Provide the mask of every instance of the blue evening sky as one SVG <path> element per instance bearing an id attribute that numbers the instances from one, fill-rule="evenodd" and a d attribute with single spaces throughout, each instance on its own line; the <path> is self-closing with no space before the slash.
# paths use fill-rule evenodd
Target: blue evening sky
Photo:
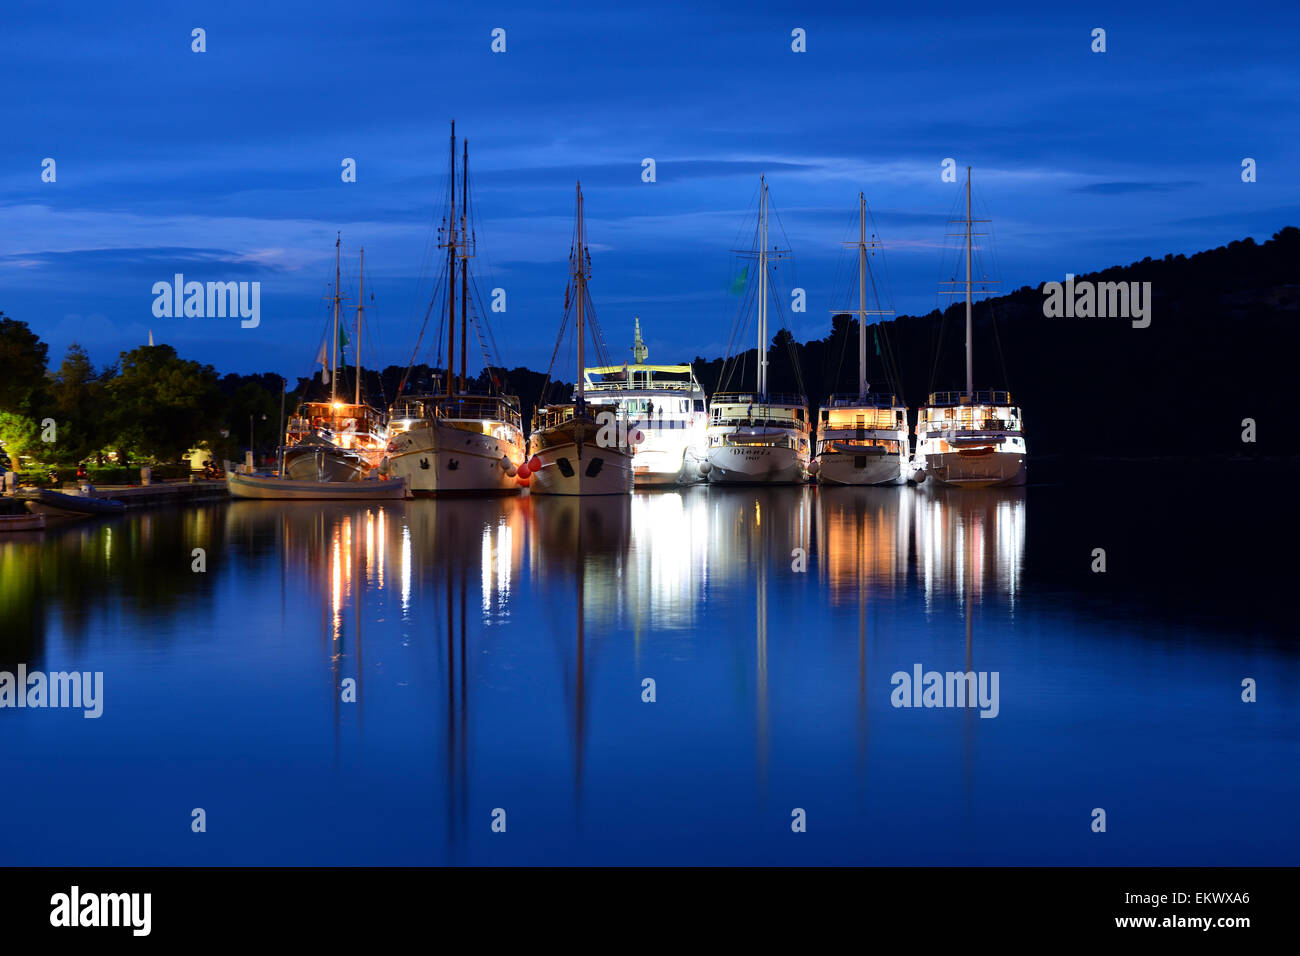
<path id="1" fill-rule="evenodd" d="M 788 316 L 798 339 L 826 335 L 830 309 L 849 304 L 851 281 L 840 243 L 854 236 L 857 191 L 865 191 L 885 245 L 894 307 L 915 314 L 936 306 L 946 228 L 959 188 L 939 178 L 945 156 L 973 166 L 978 199 L 993 218 L 997 269 L 1004 290 L 1168 252 L 1188 253 L 1300 223 L 1300 8 L 1292 4 L 959 4 L 623 2 L 604 5 L 422 2 L 8 3 L 0 14 L 3 127 L 0 157 L 0 311 L 28 322 L 51 346 L 53 362 L 76 339 L 103 365 L 149 335 L 224 371 L 309 373 L 324 328 L 335 232 L 342 231 L 346 280 L 363 245 L 375 304 L 367 365 L 405 364 L 429 300 L 431 227 L 444 199 L 449 118 L 469 140 L 478 222 L 480 288 L 505 288 L 508 312 L 490 317 L 504 363 L 546 369 L 563 309 L 575 179 L 585 186 L 596 312 L 615 357 L 627 355 L 633 314 L 641 315 L 654 362 L 718 355 L 725 349 L 738 300 L 727 295 L 738 241 L 764 170 L 794 257 L 780 283 L 807 289 L 808 311 Z M 245 330 L 233 319 L 154 318 L 151 286 L 179 272 L 197 281 L 260 281 L 262 325 Z M 1090 52 L 1092 28 L 1107 30 L 1107 53 Z M 342 158 L 357 159 L 357 183 L 341 182 Z M 1242 158 L 1258 161 L 1258 182 L 1241 182 Z M 206 29 L 207 52 L 191 53 L 192 28 Z M 640 181 L 644 157 L 657 160 L 657 183 Z M 791 52 L 792 29 L 806 30 L 807 53 Z M 56 159 L 57 182 L 41 182 L 43 158 Z M 490 51 L 492 29 L 506 30 L 506 53 Z"/>

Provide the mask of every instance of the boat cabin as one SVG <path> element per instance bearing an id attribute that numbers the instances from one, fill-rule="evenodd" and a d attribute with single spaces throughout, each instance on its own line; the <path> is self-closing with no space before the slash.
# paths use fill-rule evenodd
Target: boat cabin
<path id="1" fill-rule="evenodd" d="M 517 396 L 463 392 L 454 395 L 430 394 L 405 397 L 394 403 L 390 415 L 389 433 L 390 437 L 406 432 L 418 424 L 436 420 L 473 433 L 489 435 L 507 441 L 513 441 L 521 432 L 521 416 Z"/>
<path id="2" fill-rule="evenodd" d="M 1023 446 L 1021 409 L 1014 405 L 1008 391 L 976 391 L 971 393 L 951 391 L 932 393 L 926 406 L 920 409 L 916 431 L 918 440 L 928 438 L 944 445 L 936 450 L 940 452 L 950 450 L 950 446 L 980 442 L 1006 443 L 1011 447 Z"/>
<path id="3" fill-rule="evenodd" d="M 765 397 L 752 393 L 716 393 L 710 403 L 710 427 L 758 427 L 791 429 L 801 432 L 808 432 L 810 425 L 807 408 L 803 396 L 774 394 Z"/>
<path id="4" fill-rule="evenodd" d="M 376 410 L 365 404 L 334 402 L 306 402 L 301 405 L 287 423 L 286 444 L 293 445 L 312 435 L 323 437 L 339 448 L 367 447 L 376 441 L 383 428 L 382 418 Z"/>

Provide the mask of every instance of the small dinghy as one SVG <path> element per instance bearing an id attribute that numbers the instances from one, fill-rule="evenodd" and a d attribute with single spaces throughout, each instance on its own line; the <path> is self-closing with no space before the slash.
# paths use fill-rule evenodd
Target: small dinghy
<path id="1" fill-rule="evenodd" d="M 41 514 L 24 514 L 20 515 L 0 515 L 0 533 L 11 532 L 38 531 L 45 528 L 45 516 Z"/>
<path id="2" fill-rule="evenodd" d="M 34 514 L 53 519 L 75 519 L 96 516 L 121 514 L 125 509 L 125 505 L 119 500 L 94 498 L 87 495 L 73 495 L 46 489 L 42 489 L 26 499 L 26 508 Z"/>
<path id="3" fill-rule="evenodd" d="M 337 481 L 300 480 L 263 475 L 229 472 L 226 478 L 231 496 L 235 498 L 267 500 L 365 500 L 404 499 L 407 495 L 407 482 L 405 478 Z"/>

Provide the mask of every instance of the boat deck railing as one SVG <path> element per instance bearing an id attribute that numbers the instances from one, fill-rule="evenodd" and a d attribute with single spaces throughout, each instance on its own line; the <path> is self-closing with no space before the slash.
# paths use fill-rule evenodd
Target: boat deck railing
<path id="1" fill-rule="evenodd" d="M 455 395 L 437 400 L 433 407 L 435 415 L 440 419 L 453 420 L 491 420 L 504 421 L 518 427 L 521 421 L 519 409 L 500 397 L 481 395 Z"/>
<path id="2" fill-rule="evenodd" d="M 536 408 L 533 417 L 533 430 L 551 428 L 579 417 L 592 421 L 599 425 L 605 424 L 608 420 L 601 417 L 607 415 L 614 415 L 614 422 L 626 428 L 633 424 L 633 420 L 618 410 L 616 405 L 587 402 L 585 406 L 584 415 L 578 416 L 576 404 L 555 405 Z"/>
<path id="3" fill-rule="evenodd" d="M 852 408 L 856 407 L 873 408 L 900 409 L 906 412 L 906 407 L 900 404 L 896 396 L 888 393 L 878 393 L 870 392 L 865 395 L 860 395 L 856 393 L 835 393 L 828 396 L 823 403 L 822 408 Z"/>
<path id="4" fill-rule="evenodd" d="M 624 378 L 608 378 L 606 379 L 588 379 L 585 385 L 586 390 L 609 391 L 613 390 L 636 391 L 642 390 L 653 391 L 677 391 L 685 393 L 703 393 L 702 388 L 695 382 L 683 379 L 675 381 L 662 381 L 639 379 L 634 379 L 630 382 Z"/>
<path id="5" fill-rule="evenodd" d="M 452 421 L 503 421 L 517 428 L 521 427 L 521 417 L 516 397 L 490 394 L 464 393 L 450 396 L 442 395 L 427 395 L 402 398 L 394 403 L 391 417 L 395 420 L 414 420 L 432 417 Z"/>
<path id="6" fill-rule="evenodd" d="M 878 433 L 889 435 L 907 431 L 907 426 L 905 422 L 896 421 L 885 423 L 868 423 L 861 425 L 844 422 L 830 422 L 822 421 L 819 426 L 819 435 L 840 437 L 859 434 L 868 435 Z"/>
<path id="7" fill-rule="evenodd" d="M 713 395 L 711 401 L 712 405 L 726 404 L 764 406 L 785 406 L 801 408 L 806 408 L 807 402 L 805 396 L 793 394 L 771 393 L 765 396 L 756 393 L 734 392 L 720 392 Z"/>
<path id="8" fill-rule="evenodd" d="M 1013 405 L 1009 391 L 989 390 L 977 390 L 970 393 L 963 391 L 943 391 L 930 393 L 927 404 L 933 406 L 988 405 Z"/>
<path id="9" fill-rule="evenodd" d="M 918 423 L 916 431 L 918 435 L 924 433 L 975 432 L 988 431 L 1017 432 L 1022 431 L 1022 423 L 1017 419 L 987 418 L 970 421 L 942 420 L 922 420 Z"/>

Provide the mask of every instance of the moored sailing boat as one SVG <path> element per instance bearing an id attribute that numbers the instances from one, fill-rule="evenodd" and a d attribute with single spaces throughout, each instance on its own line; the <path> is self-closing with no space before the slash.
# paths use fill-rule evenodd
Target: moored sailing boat
<path id="1" fill-rule="evenodd" d="M 391 409 L 387 458 L 380 470 L 392 476 L 406 478 L 413 496 L 448 494 L 505 494 L 519 491 L 515 469 L 524 461 L 525 451 L 518 397 L 491 392 L 483 393 L 466 390 L 469 287 L 468 260 L 474 256 L 475 237 L 468 227 L 468 145 L 465 141 L 461 177 L 460 221 L 456 217 L 456 142 L 454 121 L 451 134 L 450 213 L 442 245 L 447 251 L 447 285 L 448 359 L 445 392 L 399 398 Z M 460 276 L 460 375 L 453 374 L 456 330 L 456 274 L 458 264 Z"/>
<path id="2" fill-rule="evenodd" d="M 856 395 L 831 394 L 820 411 L 817 458 L 810 467 L 820 484 L 869 485 L 889 485 L 905 483 L 910 458 L 907 429 L 907 408 L 891 393 L 871 392 L 866 377 L 867 315 L 892 315 L 892 310 L 866 310 L 866 289 L 869 276 L 875 293 L 875 281 L 868 267 L 868 248 L 880 245 L 874 240 L 868 244 L 866 233 L 866 206 L 864 194 L 859 194 L 860 219 L 858 257 L 859 308 L 855 310 L 858 318 L 858 391 Z"/>
<path id="3" fill-rule="evenodd" d="M 347 343 L 340 322 L 340 271 L 339 254 L 341 237 L 336 239 L 336 270 L 334 286 L 330 357 L 330 396 L 328 401 L 303 402 L 287 423 L 284 447 L 281 451 L 284 476 L 301 481 L 356 481 L 367 477 L 383 456 L 386 440 L 386 427 L 382 414 L 363 400 L 361 385 L 361 334 L 364 306 L 359 295 L 355 329 L 355 382 L 353 402 L 344 401 L 338 387 L 340 358 Z M 361 256 L 360 292 L 364 293 L 364 253 L 362 249 Z M 326 358 L 323 346 L 320 359 Z"/>
<path id="4" fill-rule="evenodd" d="M 972 276 L 973 224 L 978 221 L 971 218 L 971 182 L 969 166 L 965 194 L 965 218 L 956 221 L 964 226 L 966 281 L 950 283 L 959 287 L 949 294 L 965 294 L 965 345 L 966 387 L 964 391 L 934 392 L 920 411 L 916 428 L 917 439 L 914 476 L 918 481 L 929 479 L 948 486 L 980 487 L 1024 485 L 1026 479 L 1026 449 L 1020 408 L 1014 405 L 1009 392 L 997 390 L 977 391 L 973 388 L 972 303 Z"/>
<path id="5" fill-rule="evenodd" d="M 800 483 L 806 480 L 810 454 L 809 419 L 806 397 L 793 394 L 769 394 L 768 389 L 768 261 L 783 256 L 767 249 L 767 222 L 768 192 L 764 176 L 760 182 L 759 214 L 754 250 L 747 254 L 757 259 L 759 276 L 757 296 L 757 389 L 753 392 L 718 392 L 711 399 L 706 458 L 700 469 L 711 483 Z"/>
<path id="6" fill-rule="evenodd" d="M 628 439 L 628 420 L 620 416 L 617 404 L 593 405 L 587 402 L 584 371 L 586 327 L 590 302 L 586 284 L 590 276 L 590 258 L 585 236 L 581 184 L 577 186 L 575 231 L 570 257 L 571 284 L 565 298 L 576 317 L 577 357 L 577 385 L 573 402 L 548 405 L 535 410 L 530 445 L 532 457 L 520 471 L 534 494 L 571 495 L 604 494 L 629 494 L 633 489 L 632 459 L 634 450 Z"/>

